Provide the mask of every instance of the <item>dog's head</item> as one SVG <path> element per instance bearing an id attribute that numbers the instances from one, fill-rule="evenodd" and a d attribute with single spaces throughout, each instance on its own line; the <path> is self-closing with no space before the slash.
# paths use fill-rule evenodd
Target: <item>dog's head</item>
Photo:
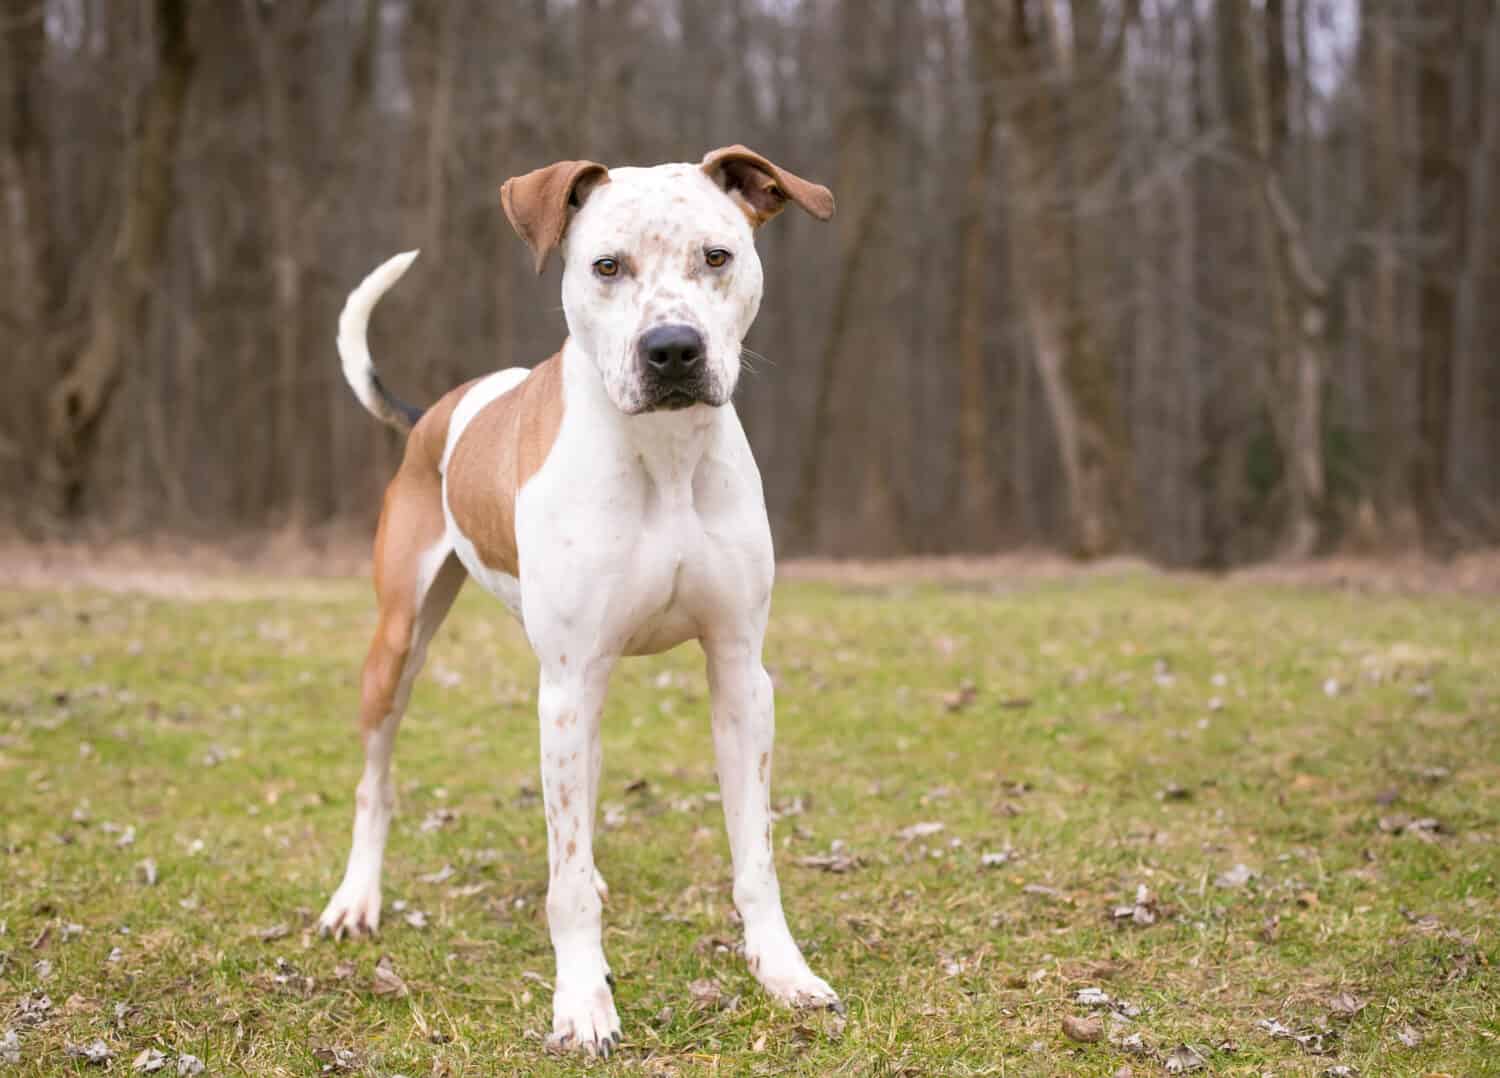
<path id="1" fill-rule="evenodd" d="M 833 216 L 834 200 L 828 189 L 796 176 L 740 145 L 713 151 L 700 163 L 608 170 L 594 162 L 564 161 L 510 180 L 501 189 L 507 218 L 531 248 L 539 274 L 555 249 L 564 257 L 562 294 L 569 331 L 597 365 L 610 399 L 626 414 L 703 405 L 718 406 L 730 400 L 740 372 L 741 344 L 757 313 L 762 293 L 762 270 L 753 242 L 754 229 L 780 212 L 789 201 L 823 221 Z"/>

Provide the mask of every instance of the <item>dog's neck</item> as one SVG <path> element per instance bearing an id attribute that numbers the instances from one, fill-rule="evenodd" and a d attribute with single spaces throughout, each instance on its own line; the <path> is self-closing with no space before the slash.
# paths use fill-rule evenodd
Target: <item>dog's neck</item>
<path id="1" fill-rule="evenodd" d="M 596 363 L 571 336 L 565 344 L 563 355 L 566 408 L 585 410 L 590 429 L 609 434 L 633 450 L 660 496 L 671 503 L 681 499 L 691 500 L 693 479 L 702 460 L 726 426 L 739 423 L 732 402 L 717 407 L 701 404 L 684 409 L 628 415 L 620 411 L 608 394 Z"/>

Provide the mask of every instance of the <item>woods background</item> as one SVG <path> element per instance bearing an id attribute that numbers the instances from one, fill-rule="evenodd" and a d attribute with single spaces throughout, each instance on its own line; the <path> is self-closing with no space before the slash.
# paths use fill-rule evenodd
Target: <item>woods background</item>
<path id="1" fill-rule="evenodd" d="M 1345 546 L 1447 551 L 1500 538 L 1500 14 L 1492 0 L 460 0 L 442 4 L 396 0 L 2 0 L 0 33 L 0 511 L 28 536 L 368 525 L 401 449 L 343 386 L 333 345 L 336 315 L 350 287 L 391 252 L 420 246 L 424 256 L 376 317 L 371 346 L 389 386 L 419 404 L 476 373 L 546 357 L 565 333 L 554 275 L 537 281 L 497 204 L 502 180 L 565 156 L 617 164 L 696 159 L 718 145 L 741 141 L 836 191 L 840 212 L 829 227 L 789 213 L 760 234 L 768 286 L 738 404 L 761 464 L 781 551 L 842 554 L 941 553 L 1044 543 L 1087 555 L 1133 549 L 1168 564 L 1213 566 Z"/>

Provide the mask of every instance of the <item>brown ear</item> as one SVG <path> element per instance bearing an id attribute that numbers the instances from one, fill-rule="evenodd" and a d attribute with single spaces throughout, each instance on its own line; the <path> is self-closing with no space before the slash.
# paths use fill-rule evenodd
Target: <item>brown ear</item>
<path id="1" fill-rule="evenodd" d="M 501 188 L 501 201 L 507 217 L 515 230 L 533 251 L 536 273 L 542 273 L 551 254 L 560 243 L 571 215 L 583 202 L 590 191 L 600 183 L 608 182 L 608 170 L 603 166 L 590 161 L 562 161 L 506 181 Z"/>
<path id="2" fill-rule="evenodd" d="M 791 201 L 820 221 L 832 218 L 835 208 L 834 196 L 826 187 L 813 183 L 777 166 L 764 157 L 739 144 L 712 151 L 704 157 L 701 167 L 711 179 L 742 206 L 754 225 L 758 226 L 776 215 Z"/>

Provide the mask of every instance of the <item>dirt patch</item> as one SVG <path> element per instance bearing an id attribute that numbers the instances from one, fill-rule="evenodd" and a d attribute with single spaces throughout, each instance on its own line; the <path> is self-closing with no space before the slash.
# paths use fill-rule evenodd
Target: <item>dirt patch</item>
<path id="1" fill-rule="evenodd" d="M 344 579 L 368 574 L 370 536 L 344 529 L 334 532 L 261 532 L 219 542 L 169 536 L 143 541 L 91 540 L 40 543 L 0 537 L 0 587 L 27 589 L 81 588 L 192 598 L 253 597 L 281 593 L 287 579 Z M 998 554 L 861 560 L 793 558 L 778 563 L 779 579 L 881 588 L 909 584 L 974 587 L 1147 574 L 1204 580 L 1206 573 L 1162 569 L 1141 558 L 1120 556 L 1085 563 L 1048 550 L 1029 549 Z M 1239 583 L 1343 589 L 1380 594 L 1500 594 L 1500 549 L 1469 553 L 1444 562 L 1412 556 L 1335 556 L 1292 563 L 1270 563 L 1233 570 L 1216 578 Z"/>

